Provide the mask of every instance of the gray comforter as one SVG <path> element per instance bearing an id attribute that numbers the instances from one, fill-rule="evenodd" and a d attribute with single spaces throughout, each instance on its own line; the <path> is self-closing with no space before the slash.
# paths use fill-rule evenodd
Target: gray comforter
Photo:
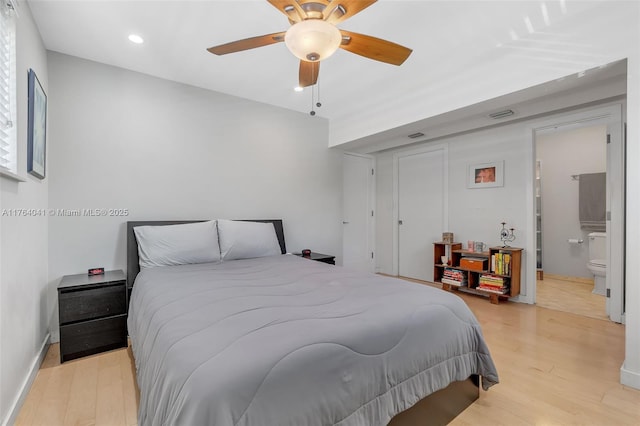
<path id="1" fill-rule="evenodd" d="M 386 425 L 395 414 L 408 408 L 425 396 L 473 374 L 480 374 L 485 390 L 499 380 L 476 318 L 459 297 L 427 286 L 371 274 L 363 274 L 289 255 L 233 261 L 222 263 L 160 267 L 143 270 L 137 277 L 131 300 L 128 323 L 135 359 L 140 396 L 139 425 L 262 425 L 266 426 L 341 425 Z"/>

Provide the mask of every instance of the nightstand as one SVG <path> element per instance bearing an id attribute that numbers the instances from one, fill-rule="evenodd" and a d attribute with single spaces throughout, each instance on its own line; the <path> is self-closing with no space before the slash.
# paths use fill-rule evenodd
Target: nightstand
<path id="1" fill-rule="evenodd" d="M 309 259 L 329 264 L 334 265 L 335 265 L 335 256 L 318 253 L 312 252 L 311 253 L 310 257 L 305 258 Z M 293 253 L 297 256 L 302 257 L 302 253 Z"/>
<path id="2" fill-rule="evenodd" d="M 113 349 L 127 346 L 127 299 L 126 278 L 122 270 L 106 271 L 103 275 L 90 276 L 86 274 L 70 275 L 64 276 L 58 286 L 58 292 L 60 335 L 60 363 L 73 359 Z"/>

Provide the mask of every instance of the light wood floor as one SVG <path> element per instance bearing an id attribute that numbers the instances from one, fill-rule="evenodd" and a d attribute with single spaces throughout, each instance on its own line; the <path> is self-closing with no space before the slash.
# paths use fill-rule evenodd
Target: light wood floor
<path id="1" fill-rule="evenodd" d="M 624 356 L 624 325 L 535 306 L 507 302 L 492 306 L 486 298 L 461 294 L 479 320 L 499 373 L 500 383 L 481 395 L 479 399 L 452 422 L 453 426 L 516 425 L 640 425 L 640 392 L 620 385 L 619 372 Z M 129 348 L 59 364 L 58 345 L 52 345 L 17 420 L 16 425 L 135 425 L 138 400 L 135 384 L 133 361 Z"/>
<path id="2" fill-rule="evenodd" d="M 544 280 L 537 280 L 536 302 L 538 306 L 577 314 L 600 319 L 609 320 L 606 311 L 606 299 L 604 296 L 593 294 L 593 282 L 583 282 L 571 280 L 553 278 L 552 276 L 545 274 Z"/>
<path id="3" fill-rule="evenodd" d="M 125 425 L 137 425 L 137 414 L 139 395 L 135 381 L 135 366 L 130 348 L 112 351 L 66 362 L 61 365 L 59 361 L 59 344 L 51 344 L 49 349 L 15 423 L 17 425 L 35 425 L 44 426 L 67 425 L 83 426 L 96 425 L 114 426 Z"/>

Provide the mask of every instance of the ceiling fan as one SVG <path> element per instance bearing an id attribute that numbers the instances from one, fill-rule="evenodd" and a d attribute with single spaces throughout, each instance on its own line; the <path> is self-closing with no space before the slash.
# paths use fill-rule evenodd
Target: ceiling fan
<path id="1" fill-rule="evenodd" d="M 399 66 L 411 55 L 412 50 L 392 42 L 370 36 L 337 29 L 337 24 L 353 16 L 378 0 L 266 0 L 288 17 L 291 27 L 286 31 L 244 39 L 208 48 L 209 52 L 218 55 L 223 55 L 282 42 L 284 41 L 290 51 L 300 59 L 299 78 L 299 86 L 304 87 L 316 84 L 318 78 L 320 61 L 329 57 L 339 48 L 375 60 Z"/>

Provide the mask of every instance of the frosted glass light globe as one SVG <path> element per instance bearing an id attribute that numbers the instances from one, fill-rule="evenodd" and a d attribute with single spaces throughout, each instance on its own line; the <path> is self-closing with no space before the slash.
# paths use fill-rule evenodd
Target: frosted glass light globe
<path id="1" fill-rule="evenodd" d="M 340 31 L 334 25 L 319 19 L 309 19 L 292 25 L 287 31 L 284 38 L 286 46 L 295 56 L 304 61 L 315 62 L 323 60 L 329 57 L 339 48 L 342 38 Z"/>

